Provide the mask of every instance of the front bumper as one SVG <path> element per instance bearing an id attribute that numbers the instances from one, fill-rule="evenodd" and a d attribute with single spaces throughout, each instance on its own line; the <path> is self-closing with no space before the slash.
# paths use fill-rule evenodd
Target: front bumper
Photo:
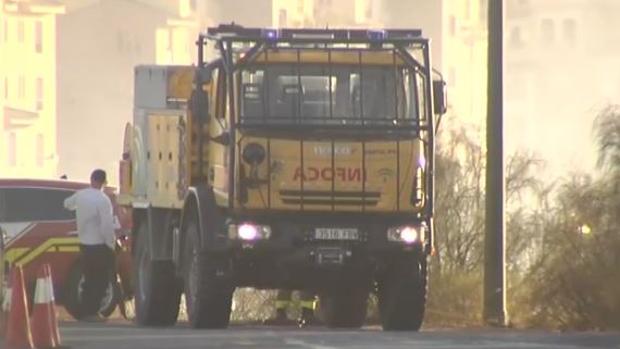
<path id="1" fill-rule="evenodd" d="M 221 236 L 220 243 L 214 245 L 216 250 L 232 256 L 234 277 L 238 286 L 246 286 L 272 288 L 293 288 L 312 289 L 336 282 L 356 282 L 373 279 L 374 275 L 390 268 L 405 256 L 418 256 L 422 258 L 425 254 L 425 243 L 423 238 L 413 243 L 388 241 L 387 232 L 390 227 L 406 224 L 420 226 L 423 222 L 408 220 L 377 220 L 369 221 L 335 220 L 290 219 L 288 220 L 262 220 L 255 224 L 269 225 L 270 233 L 268 238 L 249 241 L 230 239 L 229 235 Z M 315 230 L 322 227 L 354 229 L 359 232 L 358 238 L 345 240 L 331 239 L 316 239 Z"/>

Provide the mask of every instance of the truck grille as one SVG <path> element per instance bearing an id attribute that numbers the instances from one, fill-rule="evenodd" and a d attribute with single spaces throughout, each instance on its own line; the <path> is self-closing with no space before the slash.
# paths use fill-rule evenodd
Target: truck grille
<path id="1" fill-rule="evenodd" d="M 379 203 L 381 195 L 379 192 L 358 192 L 336 191 L 318 191 L 306 190 L 302 191 L 296 190 L 281 190 L 280 193 L 281 199 L 284 204 L 295 205 L 299 205 L 303 203 L 303 205 L 331 205 L 354 206 L 375 206 Z"/>

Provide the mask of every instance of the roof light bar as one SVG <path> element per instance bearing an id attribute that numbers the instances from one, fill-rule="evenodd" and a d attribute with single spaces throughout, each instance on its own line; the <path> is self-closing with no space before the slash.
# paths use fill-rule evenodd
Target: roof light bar
<path id="1" fill-rule="evenodd" d="M 295 39 L 309 39 L 326 40 L 324 39 L 330 40 L 334 39 L 334 37 L 333 33 L 291 33 L 291 37 Z"/>
<path id="2" fill-rule="evenodd" d="M 378 29 L 310 29 L 285 28 L 281 29 L 267 28 L 247 28 L 234 24 L 230 24 L 208 28 L 208 34 L 215 37 L 251 41 L 257 41 L 261 40 L 276 41 L 313 40 L 341 42 L 356 41 L 362 42 L 367 41 L 392 41 L 417 39 L 422 37 L 422 31 L 418 29 L 388 29 L 384 30 Z"/>

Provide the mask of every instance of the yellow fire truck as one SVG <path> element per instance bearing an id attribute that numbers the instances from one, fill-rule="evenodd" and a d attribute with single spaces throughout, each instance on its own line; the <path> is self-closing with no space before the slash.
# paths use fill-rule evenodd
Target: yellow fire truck
<path id="1" fill-rule="evenodd" d="M 177 319 L 181 294 L 185 294 L 189 323 L 196 328 L 223 328 L 229 324 L 232 296 L 236 287 L 302 289 L 318 293 L 328 327 L 360 327 L 364 323 L 369 293 L 376 292 L 384 330 L 418 330 L 423 321 L 427 287 L 427 258 L 433 248 L 433 183 L 435 130 L 446 108 L 444 83 L 431 65 L 429 40 L 418 30 L 267 29 L 220 25 L 199 36 L 197 66 L 142 66 L 136 67 L 134 123 L 127 126 L 121 170 L 121 202 L 134 208 L 133 246 L 137 323 L 148 326 L 173 325 Z M 219 57 L 205 63 L 208 42 Z"/>

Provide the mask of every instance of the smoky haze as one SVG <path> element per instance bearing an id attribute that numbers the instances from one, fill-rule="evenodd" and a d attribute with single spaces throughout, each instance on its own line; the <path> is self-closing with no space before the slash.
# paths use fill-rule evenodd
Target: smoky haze
<path id="1" fill-rule="evenodd" d="M 199 258 L 165 258 L 189 255 L 202 257 L 204 250 L 190 242 L 213 240 L 233 246 L 215 257 L 216 268 L 231 262 L 222 280 L 257 280 L 256 286 L 296 287 L 310 285 L 329 301 L 321 301 L 333 318 L 349 323 L 347 312 L 359 313 L 371 287 L 383 294 L 368 303 L 368 320 L 399 323 L 425 312 L 424 326 L 443 329 L 431 335 L 442 341 L 448 326 L 477 330 L 483 320 L 484 296 L 502 291 L 511 323 L 521 328 L 575 330 L 620 330 L 620 271 L 618 264 L 620 214 L 620 125 L 620 0 L 0 0 L 0 177 L 58 178 L 65 174 L 72 180 L 87 180 L 93 168 L 105 168 L 111 185 L 118 186 L 126 124 L 134 122 L 134 68 L 139 65 L 190 66 L 196 62 L 196 39 L 207 27 L 233 22 L 244 26 L 286 28 L 420 28 L 431 41 L 433 64 L 447 84 L 449 106 L 437 140 L 383 142 L 371 159 L 363 141 L 345 142 L 330 135 L 333 144 L 343 143 L 347 151 L 318 142 L 308 160 L 304 141 L 256 136 L 256 144 L 238 144 L 253 158 L 237 161 L 239 175 L 231 183 L 224 148 L 208 146 L 208 154 L 184 147 L 178 151 L 161 135 L 176 128 L 171 117 L 148 116 L 153 122 L 133 128 L 134 132 L 159 133 L 156 144 L 143 139 L 134 143 L 141 148 L 122 161 L 124 179 L 134 179 L 130 194 L 117 197 L 136 210 L 130 239 L 134 253 L 159 259 L 160 264 L 141 257 L 134 269 L 147 276 L 140 289 L 176 310 L 178 292 L 157 293 L 157 289 L 182 282 L 191 307 L 215 299 L 227 303 L 228 282 L 214 284 L 213 292 L 198 292 L 190 280 L 213 266 Z M 487 97 L 488 5 L 492 1 L 504 1 L 504 129 L 505 187 L 485 185 Z M 307 103 L 311 110 L 330 109 L 359 100 L 359 112 L 345 110 L 346 117 L 383 107 L 400 98 L 406 108 L 417 111 L 429 102 L 409 93 L 392 77 L 374 73 L 384 82 L 372 84 L 360 74 L 307 74 L 314 98 L 328 97 L 329 103 Z M 245 289 L 236 294 L 232 319 L 250 324 L 275 315 L 276 291 Z M 275 110 L 267 98 L 273 90 L 270 71 L 251 69 L 241 75 L 257 75 L 243 82 L 244 114 L 252 103 L 261 114 Z M 345 289 L 312 282 L 341 275 L 329 272 L 327 278 L 297 272 L 320 270 L 306 261 L 324 262 L 331 265 L 354 262 L 341 271 L 369 271 L 358 284 L 347 274 Z M 280 94 L 296 116 L 305 113 L 300 97 L 301 67 L 295 75 L 281 74 Z M 20 250 L 7 253 L 20 264 L 38 253 L 70 251 L 71 246 L 51 245 L 53 232 L 44 232 L 46 243 L 31 248 L 9 242 Z M 46 213 L 47 209 L 32 209 L 31 196 L 24 194 L 11 202 L 0 187 L 0 225 L 6 222 L 14 202 L 27 203 L 15 210 L 16 216 Z M 184 204 L 176 199 L 206 171 L 220 192 L 200 191 Z M 198 164 L 190 170 L 163 165 L 155 178 L 143 170 L 150 155 L 171 165 L 183 160 Z M 153 76 L 165 69 L 139 69 L 144 82 L 140 102 L 164 99 L 143 91 L 156 90 Z M 136 298 L 147 322 L 164 324 L 177 316 L 150 311 L 149 297 Z M 505 268 L 506 285 L 488 282 L 490 265 Z M 28 236 L 34 223 L 11 225 L 14 237 Z M 402 86 L 412 91 L 420 79 L 414 74 L 401 74 Z M 379 255 L 363 254 L 373 249 L 373 241 L 386 242 L 397 249 L 379 247 Z M 273 240 L 277 253 L 264 252 L 258 239 Z M 199 229 L 203 220 L 213 220 L 222 229 Z M 333 81 L 347 103 L 333 99 Z M 149 271 L 172 270 L 180 271 L 149 278 Z M 598 154 L 606 161 L 605 172 L 595 167 Z M 596 143 L 606 139 L 611 146 L 601 153 Z M 141 209 L 147 203 L 159 208 L 153 215 Z M 502 194 L 505 205 L 494 205 L 493 194 Z M 318 343 L 325 345 L 324 331 L 315 331 Z M 167 225 L 156 230 L 157 216 L 165 218 Z M 166 331 L 178 341 L 193 337 Z M 594 134 L 594 120 L 605 109 L 602 119 Z M 490 258 L 491 247 L 506 254 Z M 437 144 L 434 161 L 425 155 Z M 211 321 L 198 308 L 196 319 Z M 217 58 L 211 42 L 207 59 Z M 517 339 L 522 333 L 497 331 Z M 388 90 L 394 84 L 394 94 L 369 93 Z M 409 153 L 408 166 L 402 165 L 401 156 Z M 549 345 L 544 331 L 535 334 Z M 207 199 L 207 208 L 193 206 Z M 395 116 L 404 108 L 392 105 Z M 201 168 L 207 155 L 210 168 Z M 225 132 L 216 141 L 226 143 Z M 218 103 L 217 114 L 226 114 Z M 204 273 L 206 282 L 213 273 Z"/>
<path id="2" fill-rule="evenodd" d="M 41 24 L 22 13 L 0 12 L 0 68 L 1 106 L 4 117 L 0 155 L 2 177 L 55 177 L 65 174 L 74 179 L 86 179 L 92 167 L 106 168 L 115 184 L 125 124 L 133 119 L 133 68 L 140 64 L 163 64 L 188 65 L 195 61 L 194 41 L 200 30 L 210 25 L 233 22 L 244 25 L 278 27 L 421 27 L 433 43 L 433 59 L 448 82 L 450 109 L 443 125 L 447 128 L 463 125 L 479 130 L 482 141 L 486 106 L 486 0 L 402 1 L 382 0 L 253 0 L 173 0 L 65 0 L 56 2 Z M 573 0 L 527 1 L 507 0 L 505 31 L 505 139 L 507 152 L 532 151 L 548 163 L 547 171 L 555 177 L 574 171 L 594 171 L 595 149 L 591 125 L 596 113 L 609 103 L 617 103 L 620 95 L 620 69 L 616 63 L 620 52 L 620 25 L 614 16 L 620 9 L 620 2 L 613 0 Z M 34 47 L 38 58 L 26 60 L 22 42 Z M 37 63 L 37 59 L 47 68 L 30 77 L 28 66 Z M 22 126 L 19 116 L 35 111 L 27 126 Z M 45 105 L 37 111 L 38 99 Z"/>
<path id="3" fill-rule="evenodd" d="M 194 63 L 196 54 L 194 42 L 200 30 L 215 23 L 234 21 L 256 26 L 271 26 L 271 1 L 169 1 L 165 0 L 105 1 L 76 1 L 66 0 L 66 13 L 58 17 L 58 151 L 59 155 L 58 174 L 65 174 L 74 179 L 86 179 L 93 167 L 107 168 L 113 183 L 117 181 L 117 163 L 121 156 L 125 124 L 132 121 L 134 67 L 138 65 L 190 65 Z M 251 4 L 253 10 L 240 15 L 239 10 Z"/>
<path id="4" fill-rule="evenodd" d="M 558 176 L 577 171 L 593 171 L 596 160 L 596 148 L 591 125 L 595 117 L 606 105 L 618 103 L 620 92 L 620 70 L 615 62 L 620 57 L 618 23 L 614 16 L 620 9 L 620 3 L 612 0 L 591 1 L 512 1 L 508 3 L 505 35 L 506 59 L 506 133 L 509 150 L 528 149 L 535 151 L 546 161 L 552 174 Z"/>

